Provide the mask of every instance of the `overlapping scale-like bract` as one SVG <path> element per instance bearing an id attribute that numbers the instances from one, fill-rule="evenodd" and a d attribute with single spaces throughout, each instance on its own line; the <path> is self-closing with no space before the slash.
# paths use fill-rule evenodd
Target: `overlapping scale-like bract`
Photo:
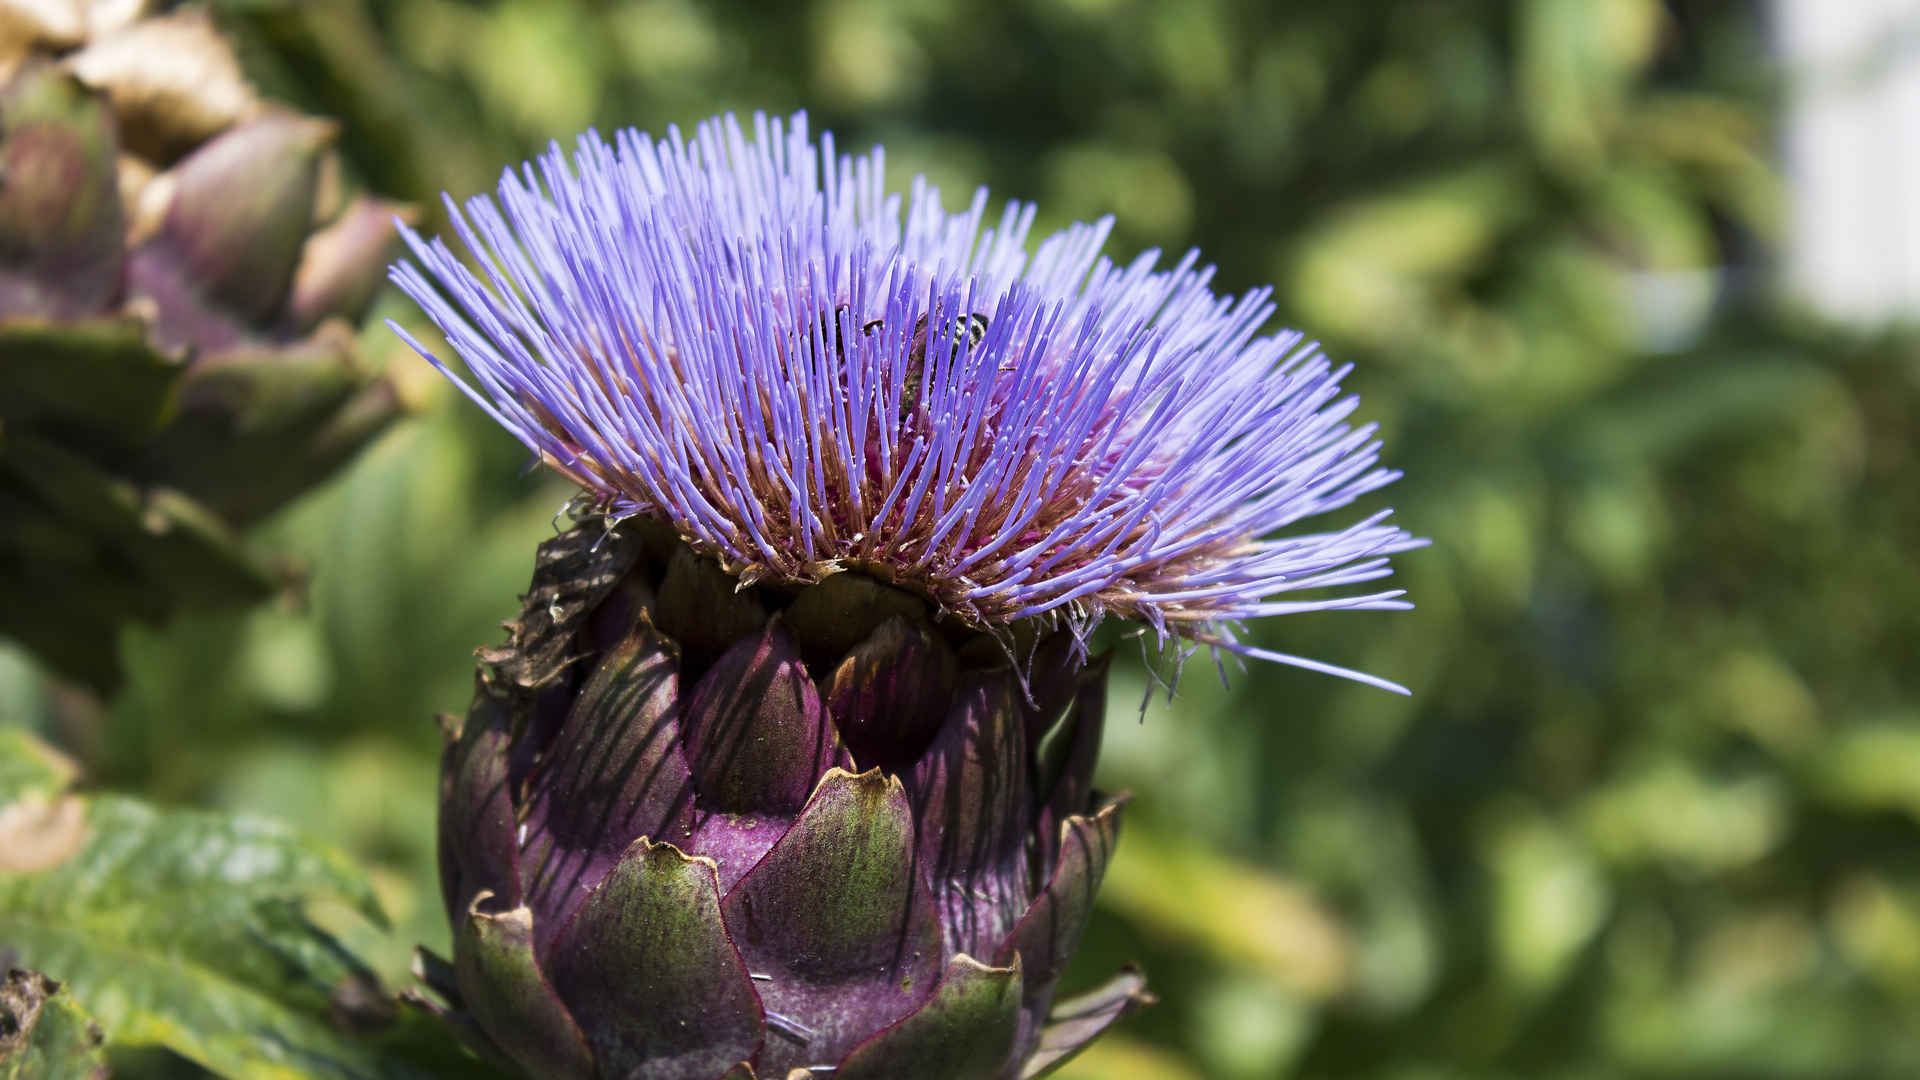
<path id="1" fill-rule="evenodd" d="M 474 707 L 451 731 L 442 772 L 440 868 L 456 955 L 427 969 L 478 1050 L 528 1075 L 555 1080 L 710 1080 L 818 1075 L 966 1080 L 1040 1076 L 1147 997 L 1131 970 L 1067 1009 L 1054 1009 L 1054 985 L 1078 942 L 1118 833 L 1120 804 L 1090 787 L 1104 708 L 1105 662 L 1086 663 L 1063 630 L 1035 642 L 1027 668 L 1017 671 L 990 638 L 934 611 L 923 599 L 852 572 L 809 587 L 732 590 L 720 568 L 656 527 L 592 521 L 543 545 L 532 586 L 506 646 L 485 651 Z M 696 641 L 715 626 L 731 627 L 731 642 Z"/>
<path id="2" fill-rule="evenodd" d="M 1109 615 L 1144 621 L 1164 635 L 1390 686 L 1369 676 L 1244 645 L 1235 635 L 1242 620 L 1301 610 L 1403 608 L 1400 591 L 1348 591 L 1389 574 L 1388 556 L 1419 543 L 1378 513 L 1330 532 L 1281 531 L 1387 484 L 1372 426 L 1348 423 L 1357 402 L 1339 388 L 1344 373 L 1295 332 L 1261 333 L 1272 312 L 1268 290 L 1218 297 L 1195 252 L 1160 270 L 1154 251 L 1121 265 L 1100 255 L 1111 221 L 1074 225 L 1029 247 L 1033 207 L 1013 203 L 991 220 L 984 190 L 956 214 L 921 180 L 905 198 L 885 188 L 882 152 L 842 157 L 799 116 L 786 123 L 756 116 L 750 136 L 729 116 L 659 142 L 629 129 L 610 143 L 590 132 L 570 157 L 558 147 L 501 180 L 498 196 L 447 207 L 478 273 L 442 242 L 406 233 L 417 262 L 396 265 L 392 278 L 427 311 L 473 376 L 467 393 L 550 466 L 581 483 L 605 514 L 661 519 L 742 582 L 814 583 L 850 569 L 910 588 L 974 627 L 991 630 L 1037 615 L 1082 632 Z"/>

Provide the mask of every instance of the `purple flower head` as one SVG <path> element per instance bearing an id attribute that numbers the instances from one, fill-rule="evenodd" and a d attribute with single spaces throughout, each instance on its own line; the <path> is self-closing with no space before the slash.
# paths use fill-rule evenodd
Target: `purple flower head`
<path id="1" fill-rule="evenodd" d="M 1163 270 L 1152 250 L 1122 266 L 1100 254 L 1112 220 L 1073 225 L 1029 247 L 1034 207 L 1012 202 L 992 221 L 984 188 L 957 214 L 920 178 L 905 199 L 885 187 L 882 149 L 841 157 L 830 134 L 812 140 L 803 114 L 786 123 L 755 115 L 751 139 L 731 115 L 704 122 L 690 141 L 672 127 L 663 143 L 627 129 L 611 144 L 589 131 L 570 158 L 557 146 L 461 209 L 448 200 L 449 217 L 480 270 L 476 275 L 443 243 L 400 228 L 419 263 L 397 263 L 391 278 L 429 314 L 473 375 L 460 387 L 546 464 L 577 482 L 611 519 L 641 513 L 664 521 L 742 581 L 812 582 L 852 569 L 922 592 L 949 614 L 988 632 L 1036 616 L 1087 632 L 1107 616 L 1143 621 L 1164 637 L 1400 688 L 1371 676 L 1242 644 L 1235 634 L 1241 620 L 1305 610 L 1407 608 L 1402 591 L 1340 592 L 1389 575 L 1388 556 L 1422 544 L 1377 513 L 1334 531 L 1281 534 L 1301 519 L 1342 507 L 1400 475 L 1378 466 L 1374 426 L 1347 423 L 1357 404 L 1317 346 L 1292 330 L 1265 334 L 1271 289 L 1216 297 L 1196 251 Z M 396 326 L 418 352 L 445 371 L 440 359 Z"/>

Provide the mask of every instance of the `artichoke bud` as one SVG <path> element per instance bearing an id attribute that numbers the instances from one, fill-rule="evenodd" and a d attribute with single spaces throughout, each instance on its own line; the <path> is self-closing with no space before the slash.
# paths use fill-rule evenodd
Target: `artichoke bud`
<path id="1" fill-rule="evenodd" d="M 33 61 L 0 91 L 0 215 L 0 316 L 29 313 L 66 317 L 102 310 L 119 287 L 123 260 L 121 209 L 117 193 L 116 142 L 108 109 L 71 74 L 45 62 Z"/>
<path id="2" fill-rule="evenodd" d="M 411 223 L 418 217 L 411 206 L 361 195 L 355 198 L 338 217 L 306 239 L 294 276 L 287 310 L 293 330 L 303 332 L 330 316 L 338 315 L 357 320 L 362 317 L 379 286 L 384 283 L 387 257 L 394 240 L 393 223 L 397 219 Z"/>
<path id="3" fill-rule="evenodd" d="M 1055 983 L 1079 939 L 1118 830 L 1119 804 L 1090 788 L 1106 675 L 1064 632 L 1047 637 L 1026 661 L 965 646 L 980 633 L 938 616 L 917 596 L 848 571 L 809 586 L 744 587 L 685 544 L 649 545 L 638 528 L 593 519 L 542 546 L 531 590 L 505 646 L 483 652 L 474 705 L 449 742 L 443 765 L 440 843 L 444 900 L 457 932 L 449 995 L 487 1054 L 542 1077 L 776 1077 L 831 1066 L 836 1076 L 963 1078 L 1036 1076 L 1146 997 L 1136 974 L 1123 973 L 1072 1018 L 1048 1022 Z"/>
<path id="4" fill-rule="evenodd" d="M 335 132 L 332 124 L 294 114 L 269 114 L 240 124 L 202 146 L 176 165 L 170 202 L 159 232 L 134 254 L 136 278 L 173 273 L 242 322 L 269 321 L 287 296 L 310 226 L 322 155 Z M 198 337 L 186 323 L 170 324 L 189 305 L 177 304 L 161 308 L 160 334 L 187 344 Z"/>
<path id="5" fill-rule="evenodd" d="M 144 0 L 0 0 L 0 371 L 9 391 L 0 397 L 0 504 L 17 512 L 0 513 L 0 587 L 91 598 L 57 612 L 0 610 L 0 633 L 22 640 L 69 677 L 109 690 L 119 675 L 109 642 L 120 623 L 263 598 L 274 584 L 235 533 L 327 477 L 399 413 L 393 386 L 361 362 L 351 321 L 363 315 L 383 272 L 394 220 L 406 209 L 368 196 L 346 197 L 335 174 L 334 123 L 259 102 L 207 9 L 193 5 L 149 17 Z M 138 516 L 72 512 L 102 500 L 173 507 L 199 525 L 189 531 L 138 528 Z M 51 496 L 30 462 L 61 459 L 75 491 L 119 494 L 75 502 Z M 164 570 L 178 556 L 203 569 L 226 567 L 222 581 Z M 47 532 L 68 537 L 64 545 L 46 544 Z"/>

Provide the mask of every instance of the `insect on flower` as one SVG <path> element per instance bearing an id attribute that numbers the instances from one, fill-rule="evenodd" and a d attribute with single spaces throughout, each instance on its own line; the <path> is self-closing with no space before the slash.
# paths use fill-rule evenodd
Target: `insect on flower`
<path id="1" fill-rule="evenodd" d="M 926 376 L 926 359 L 929 346 L 928 317 L 923 313 L 916 317 L 909 340 L 899 401 L 899 416 L 904 422 L 918 405 L 921 386 Z M 954 320 L 949 339 L 948 363 L 957 361 L 963 352 L 978 348 L 985 337 L 989 323 L 986 316 L 976 313 L 969 313 Z M 873 336 L 885 329 L 885 319 L 875 319 L 862 324 L 862 335 Z M 1010 372 L 1013 368 L 1010 361 L 1001 364 L 998 370 Z"/>

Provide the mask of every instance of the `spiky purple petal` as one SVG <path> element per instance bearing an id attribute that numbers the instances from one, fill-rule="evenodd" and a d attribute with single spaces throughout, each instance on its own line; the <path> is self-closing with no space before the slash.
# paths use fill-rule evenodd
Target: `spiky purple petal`
<path id="1" fill-rule="evenodd" d="M 1112 220 L 1073 225 L 1028 249 L 1033 207 L 1012 202 L 991 222 L 984 189 L 956 214 L 919 178 L 905 199 L 885 189 L 883 152 L 840 157 L 829 134 L 813 142 L 803 114 L 786 123 L 756 114 L 751 138 L 730 115 L 660 142 L 628 129 L 610 143 L 589 131 L 570 158 L 558 147 L 502 178 L 497 195 L 446 206 L 478 274 L 444 244 L 400 227 L 417 261 L 397 264 L 390 275 L 433 319 L 473 376 L 461 388 L 550 466 L 582 484 L 612 517 L 642 513 L 665 521 L 742 581 L 816 582 L 853 567 L 917 591 L 982 630 L 1040 615 L 1085 631 L 1107 616 L 1140 619 L 1159 632 L 1242 654 L 1398 687 L 1351 671 L 1239 644 L 1234 623 L 1289 611 L 1405 608 L 1401 590 L 1327 595 L 1389 574 L 1387 556 L 1422 544 L 1377 514 L 1339 532 L 1281 535 L 1280 530 L 1381 488 L 1399 475 L 1379 466 L 1374 427 L 1347 422 L 1357 404 L 1318 347 L 1291 330 L 1265 334 L 1271 290 L 1217 297 L 1196 252 L 1163 270 L 1152 250 L 1121 266 L 1099 254 Z M 446 369 L 427 347 L 399 331 L 425 358 Z"/>

